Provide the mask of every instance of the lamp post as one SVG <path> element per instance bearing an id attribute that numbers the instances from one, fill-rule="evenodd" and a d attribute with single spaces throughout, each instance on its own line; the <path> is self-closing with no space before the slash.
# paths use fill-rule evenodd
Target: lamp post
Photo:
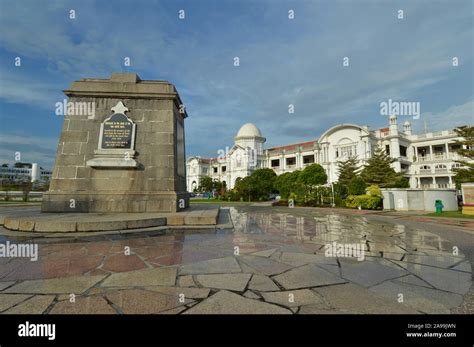
<path id="1" fill-rule="evenodd" d="M 334 209 L 335 205 L 335 199 L 334 188 L 334 184 L 335 183 L 331 182 L 332 196 L 332 206 Z"/>

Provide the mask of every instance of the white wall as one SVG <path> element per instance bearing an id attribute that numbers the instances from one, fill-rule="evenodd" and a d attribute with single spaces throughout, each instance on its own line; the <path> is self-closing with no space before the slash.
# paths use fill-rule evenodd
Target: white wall
<path id="1" fill-rule="evenodd" d="M 383 198 L 383 206 L 384 210 L 410 211 L 414 211 L 418 210 L 423 211 L 435 211 L 435 200 L 442 200 L 444 206 L 443 211 L 457 211 L 458 209 L 456 191 L 455 189 L 427 189 L 429 190 L 415 189 L 389 188 L 391 189 L 382 189 Z"/>

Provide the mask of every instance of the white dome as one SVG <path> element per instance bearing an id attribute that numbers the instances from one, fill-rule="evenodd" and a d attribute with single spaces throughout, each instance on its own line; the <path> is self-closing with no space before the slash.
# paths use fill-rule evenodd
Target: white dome
<path id="1" fill-rule="evenodd" d="M 240 128 L 236 136 L 237 138 L 242 137 L 262 137 L 261 131 L 253 124 L 251 123 L 246 123 Z"/>

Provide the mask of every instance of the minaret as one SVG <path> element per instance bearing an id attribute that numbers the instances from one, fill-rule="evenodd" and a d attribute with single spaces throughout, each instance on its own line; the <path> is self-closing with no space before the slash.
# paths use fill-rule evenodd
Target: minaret
<path id="1" fill-rule="evenodd" d="M 410 136 L 412 135 L 412 131 L 411 124 L 408 120 L 404 122 L 403 127 L 403 131 L 405 135 Z"/>
<path id="2" fill-rule="evenodd" d="M 389 135 L 392 136 L 398 136 L 398 126 L 397 119 L 396 115 L 391 115 L 389 119 Z"/>
<path id="3" fill-rule="evenodd" d="M 399 136 L 397 119 L 396 115 L 391 115 L 389 119 L 389 125 L 390 147 L 390 157 L 397 159 L 397 161 L 393 162 L 392 165 L 396 172 L 400 172 L 401 170 L 401 165 L 399 161 L 398 160 L 400 158 L 400 149 Z"/>

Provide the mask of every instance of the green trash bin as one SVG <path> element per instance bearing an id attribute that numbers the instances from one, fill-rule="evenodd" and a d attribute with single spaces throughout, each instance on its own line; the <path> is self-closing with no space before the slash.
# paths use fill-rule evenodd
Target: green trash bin
<path id="1" fill-rule="evenodd" d="M 445 207 L 444 206 L 442 202 L 442 200 L 436 200 L 435 202 L 436 214 L 440 214 L 444 211 L 441 210 Z"/>

